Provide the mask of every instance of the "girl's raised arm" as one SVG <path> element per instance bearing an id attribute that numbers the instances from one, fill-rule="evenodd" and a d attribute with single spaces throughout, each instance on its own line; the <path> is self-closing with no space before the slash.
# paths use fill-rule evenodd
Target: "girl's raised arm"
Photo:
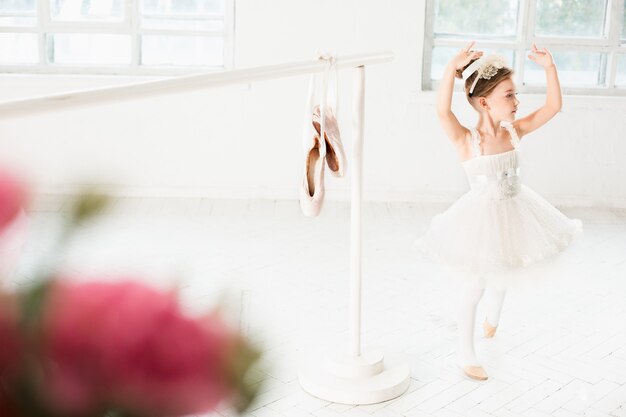
<path id="1" fill-rule="evenodd" d="M 476 42 L 471 42 L 467 47 L 462 49 L 446 66 L 444 72 L 440 85 L 437 98 L 437 111 L 438 117 L 447 136 L 459 147 L 464 141 L 468 130 L 461 125 L 451 109 L 452 94 L 454 87 L 454 81 L 456 72 L 466 66 L 469 62 L 482 56 L 482 52 L 470 50 Z"/>
<path id="2" fill-rule="evenodd" d="M 533 42 L 531 55 L 528 58 L 537 63 L 545 69 L 547 85 L 546 101 L 544 105 L 527 116 L 518 120 L 514 123 L 520 137 L 525 135 L 535 130 L 545 124 L 561 110 L 562 102 L 561 90 L 556 67 L 551 54 L 546 48 L 538 49 Z"/>

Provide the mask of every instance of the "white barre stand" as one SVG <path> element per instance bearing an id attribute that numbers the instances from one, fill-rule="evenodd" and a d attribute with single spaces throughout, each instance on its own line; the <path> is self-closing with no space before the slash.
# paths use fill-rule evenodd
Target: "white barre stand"
<path id="1" fill-rule="evenodd" d="M 394 356 L 385 356 L 380 352 L 374 351 L 362 353 L 360 345 L 361 321 L 361 215 L 362 193 L 362 166 L 364 119 L 364 65 L 387 62 L 393 59 L 393 54 L 388 52 L 344 56 L 337 59 L 337 68 L 355 68 L 353 107 L 353 140 L 351 215 L 350 337 L 351 341 L 350 354 L 338 355 L 322 353 L 312 354 L 298 372 L 301 386 L 312 395 L 329 401 L 350 404 L 369 404 L 385 401 L 401 395 L 409 386 L 409 366 Z M 325 61 L 313 60 L 309 61 L 219 72 L 210 72 L 108 87 L 73 91 L 0 102 L 0 119 L 80 107 L 92 104 L 171 94 L 240 83 L 320 72 L 324 71 L 327 65 Z"/>
<path id="2" fill-rule="evenodd" d="M 408 364 L 396 356 L 385 356 L 379 351 L 361 352 L 361 243 L 362 169 L 363 154 L 365 69 L 362 65 L 355 68 L 353 91 L 353 144 L 351 197 L 350 306 L 350 325 L 349 332 L 351 345 L 349 354 L 332 353 L 325 351 L 308 353 L 303 356 L 298 375 L 300 383 L 304 390 L 317 397 L 332 402 L 357 405 L 378 403 L 398 397 L 407 390 L 410 382 L 410 370 Z"/>

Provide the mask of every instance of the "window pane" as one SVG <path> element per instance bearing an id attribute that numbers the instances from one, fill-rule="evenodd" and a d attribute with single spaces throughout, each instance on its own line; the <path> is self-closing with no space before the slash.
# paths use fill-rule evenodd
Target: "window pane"
<path id="1" fill-rule="evenodd" d="M 32 64 L 38 62 L 38 35 L 34 34 L 18 33 L 0 33 L 0 56 L 0 63 L 5 64 Z"/>
<path id="2" fill-rule="evenodd" d="M 25 12 L 34 12 L 36 9 L 36 0 L 0 0 L 0 13 Z"/>
<path id="3" fill-rule="evenodd" d="M 562 36 L 585 37 L 600 37 L 604 35 L 605 20 L 607 5 L 607 0 L 537 0 L 536 28 L 535 29 L 536 35 L 543 36 Z"/>
<path id="4" fill-rule="evenodd" d="M 626 54 L 620 54 L 619 56 L 618 54 L 618 59 L 616 79 L 616 86 L 621 87 L 626 87 Z"/>
<path id="5" fill-rule="evenodd" d="M 190 30 L 215 31 L 224 31 L 224 22 L 221 20 L 184 18 L 180 17 L 176 18 L 164 18 L 148 16 L 144 15 L 142 19 L 142 28 L 149 29 Z"/>
<path id="6" fill-rule="evenodd" d="M 142 0 L 142 13 L 167 13 L 165 14 L 178 13 L 192 14 L 203 13 L 218 14 L 223 12 L 223 0 Z"/>
<path id="7" fill-rule="evenodd" d="M 600 65 L 603 57 L 601 53 L 597 52 L 559 52 L 552 53 L 558 69 L 559 79 L 563 86 L 583 87 L 584 86 L 598 86 Z M 531 85 L 545 85 L 545 72 L 543 68 L 528 59 L 525 64 L 524 77 L 524 83 Z M 528 51 L 526 55 L 531 54 Z"/>
<path id="8" fill-rule="evenodd" d="M 36 9 L 36 0 L 0 0 L 0 26 L 5 27 L 15 27 L 34 26 L 37 24 Z"/>
<path id="9" fill-rule="evenodd" d="M 51 0 L 51 15 L 54 20 L 73 21 L 82 21 L 86 20 L 93 21 L 119 21 L 123 19 L 123 0 Z"/>
<path id="10" fill-rule="evenodd" d="M 182 65 L 197 66 L 219 66 L 223 65 L 223 39 L 215 37 L 183 36 L 150 36 L 142 36 L 142 64 L 147 65 L 157 65 L 178 66 Z"/>
<path id="11" fill-rule="evenodd" d="M 432 54 L 431 79 L 436 80 L 440 80 L 442 76 L 445 66 L 452 57 L 457 54 L 460 48 L 446 47 L 435 47 Z M 496 53 L 504 56 L 510 68 L 514 67 L 514 51 L 510 50 L 497 50 L 485 49 L 484 51 L 486 55 Z"/>
<path id="12" fill-rule="evenodd" d="M 223 0 L 143 0 L 141 22 L 143 28 L 156 29 L 187 30 L 200 30 L 221 31 L 224 27 L 224 22 L 220 19 L 215 19 L 215 15 L 221 15 L 223 12 Z"/>
<path id="13" fill-rule="evenodd" d="M 431 76 L 431 80 L 440 80 L 442 76 L 445 66 L 449 60 L 453 57 L 456 52 L 458 52 L 459 48 L 443 47 L 434 47 L 432 51 Z"/>
<path id="14" fill-rule="evenodd" d="M 517 21 L 519 0 L 477 0 L 473 1 L 461 0 L 435 0 L 435 11 L 434 30 L 435 34 L 474 35 L 488 35 L 500 37 L 514 37 L 517 32 Z"/>
<path id="15" fill-rule="evenodd" d="M 114 65 L 126 65 L 130 64 L 131 56 L 131 41 L 130 36 L 124 35 L 94 34 L 57 34 L 48 36 L 49 54 L 49 62 L 61 64 L 91 64 Z"/>
<path id="16" fill-rule="evenodd" d="M 18 27 L 35 26 L 37 23 L 37 19 L 34 15 L 32 16 L 4 16 L 0 17 L 0 26 L 7 27 Z"/>

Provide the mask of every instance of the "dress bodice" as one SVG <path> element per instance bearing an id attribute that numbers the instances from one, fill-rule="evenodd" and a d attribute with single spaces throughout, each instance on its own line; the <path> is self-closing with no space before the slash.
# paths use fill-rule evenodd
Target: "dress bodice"
<path id="1" fill-rule="evenodd" d="M 520 173 L 519 154 L 517 150 L 519 143 L 519 139 L 513 125 L 503 123 L 502 126 L 506 128 L 509 132 L 513 149 L 505 152 L 489 155 L 482 155 L 480 145 L 480 138 L 476 129 L 471 128 L 472 148 L 473 158 L 462 162 L 463 167 L 468 178 L 472 191 L 488 192 L 493 191 L 496 197 L 500 199 L 510 198 L 516 195 L 519 191 L 521 186 L 519 178 Z"/>

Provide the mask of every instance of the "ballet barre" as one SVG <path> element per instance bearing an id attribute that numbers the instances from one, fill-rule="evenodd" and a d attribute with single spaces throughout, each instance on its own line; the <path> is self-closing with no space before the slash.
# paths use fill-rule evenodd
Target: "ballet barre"
<path id="1" fill-rule="evenodd" d="M 304 390 L 317 397 L 334 402 L 350 404 L 373 404 L 394 398 L 405 392 L 409 385 L 410 377 L 409 366 L 402 357 L 395 355 L 384 355 L 379 351 L 361 351 L 362 280 L 361 276 L 362 254 L 361 218 L 364 127 L 365 65 L 390 62 L 394 57 L 392 52 L 375 53 L 340 56 L 336 59 L 337 69 L 353 69 L 352 125 L 351 196 L 349 335 L 349 348 L 347 352 L 335 352 L 313 351 L 306 354 L 298 373 L 300 383 Z M 217 72 L 202 73 L 94 89 L 88 89 L 0 102 L 0 118 L 69 108 L 110 101 L 127 100 L 185 92 L 222 86 L 322 72 L 328 67 L 325 60 L 309 60 L 307 61 Z"/>

